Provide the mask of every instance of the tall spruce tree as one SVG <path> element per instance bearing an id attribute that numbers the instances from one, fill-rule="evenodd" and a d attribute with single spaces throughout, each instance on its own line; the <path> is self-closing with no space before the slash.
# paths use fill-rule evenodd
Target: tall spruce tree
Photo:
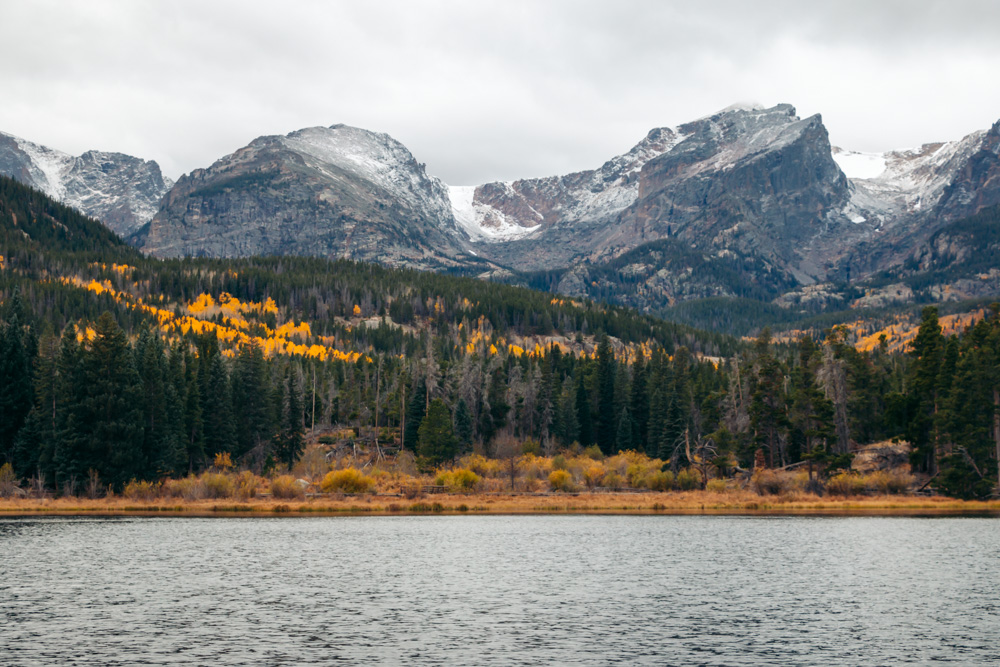
<path id="1" fill-rule="evenodd" d="M 420 457 L 430 465 L 437 465 L 454 459 L 458 451 L 458 441 L 454 433 L 452 423 L 452 416 L 445 402 L 441 399 L 435 399 L 431 401 L 426 414 L 422 420 L 419 429 L 417 451 Z"/>
<path id="2" fill-rule="evenodd" d="M 598 409 L 597 418 L 597 444 L 605 455 L 614 454 L 617 420 L 618 416 L 615 411 L 615 381 L 616 371 L 613 350 L 608 337 L 605 333 L 601 338 L 597 350 Z"/>
<path id="3" fill-rule="evenodd" d="M 4 315 L 5 322 L 0 327 L 0 460 L 16 464 L 14 457 L 14 449 L 17 436 L 24 424 L 33 403 L 32 356 L 26 343 L 27 333 L 23 326 L 25 314 L 19 291 L 16 288 Z"/>

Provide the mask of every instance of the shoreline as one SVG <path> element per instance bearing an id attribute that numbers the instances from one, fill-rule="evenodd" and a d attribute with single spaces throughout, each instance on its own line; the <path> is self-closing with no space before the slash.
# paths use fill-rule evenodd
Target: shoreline
<path id="1" fill-rule="evenodd" d="M 0 499 L 0 517 L 63 516 L 98 517 L 130 516 L 189 517 L 251 517 L 485 515 L 616 515 L 851 516 L 1000 516 L 1000 500 L 982 501 L 964 501 L 943 497 L 885 496 L 848 497 L 820 497 L 807 495 L 761 496 L 751 493 L 717 493 L 693 491 L 673 493 L 489 494 L 437 494 L 408 499 L 395 496 L 373 495 L 281 500 L 268 498 L 254 498 L 244 501 L 228 499 L 190 501 L 173 498 L 143 500 L 122 498 L 83 499 L 79 498 Z"/>

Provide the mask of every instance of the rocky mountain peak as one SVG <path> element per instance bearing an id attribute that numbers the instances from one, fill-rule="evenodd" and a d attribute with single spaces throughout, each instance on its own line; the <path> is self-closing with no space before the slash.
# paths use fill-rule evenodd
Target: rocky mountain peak
<path id="1" fill-rule="evenodd" d="M 145 251 L 161 256 L 195 255 L 240 256 L 263 254 L 302 254 L 343 257 L 431 269 L 447 268 L 470 261 L 454 223 L 446 186 L 428 174 L 403 145 L 387 135 L 345 125 L 301 129 L 284 136 L 262 136 L 205 169 L 199 169 L 180 179 L 146 229 L 135 240 Z"/>
<path id="2" fill-rule="evenodd" d="M 0 173 L 14 178 L 43 192 L 57 200 L 103 222 L 114 231 L 123 235 L 131 233 L 151 219 L 157 210 L 160 199 L 173 185 L 172 180 L 163 176 L 157 163 L 120 153 L 90 150 L 77 157 L 4 133 L 0 133 Z"/>

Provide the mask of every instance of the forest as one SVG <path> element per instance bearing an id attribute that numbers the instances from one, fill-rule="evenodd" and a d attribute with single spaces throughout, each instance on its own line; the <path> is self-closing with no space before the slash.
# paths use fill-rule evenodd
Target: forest
<path id="1" fill-rule="evenodd" d="M 144 258 L 100 225 L 6 178 L 0 180 L 0 455 L 14 477 L 53 494 L 79 494 L 87 483 L 119 491 L 132 481 L 162 481 L 205 471 L 221 459 L 260 475 L 291 471 L 310 442 L 348 441 L 354 448 L 409 454 L 422 471 L 447 470 L 462 456 L 577 455 L 589 451 L 608 458 L 628 451 L 657 460 L 663 474 L 690 476 L 700 486 L 766 469 L 807 466 L 811 488 L 821 494 L 830 479 L 849 470 L 859 445 L 891 440 L 910 442 L 912 470 L 928 479 L 927 488 L 959 498 L 988 498 L 1000 483 L 1000 313 L 997 308 L 957 335 L 944 335 L 935 307 L 923 309 L 918 333 L 905 352 L 894 352 L 884 343 L 859 352 L 847 327 L 834 327 L 791 343 L 775 343 L 766 329 L 752 342 L 700 331 L 602 303 L 569 300 L 550 293 L 470 279 L 311 258 L 190 259 L 163 261 Z"/>

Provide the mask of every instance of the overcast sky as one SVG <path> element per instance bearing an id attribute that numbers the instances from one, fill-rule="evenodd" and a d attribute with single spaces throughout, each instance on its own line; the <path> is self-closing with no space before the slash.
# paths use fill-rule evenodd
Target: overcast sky
<path id="1" fill-rule="evenodd" d="M 341 122 L 391 134 L 448 184 L 466 184 L 555 174 L 595 167 L 632 146 L 653 127 L 678 125 L 737 102 L 792 103 L 802 117 L 821 112 L 834 144 L 855 150 L 878 151 L 961 137 L 1000 119 L 1000 2 L 808 2 L 524 1 L 404 2 L 178 1 L 165 2 L 0 0 L 0 130 L 75 154 L 91 148 L 120 151 L 157 161 L 170 177 L 201 167 L 263 135 Z"/>

